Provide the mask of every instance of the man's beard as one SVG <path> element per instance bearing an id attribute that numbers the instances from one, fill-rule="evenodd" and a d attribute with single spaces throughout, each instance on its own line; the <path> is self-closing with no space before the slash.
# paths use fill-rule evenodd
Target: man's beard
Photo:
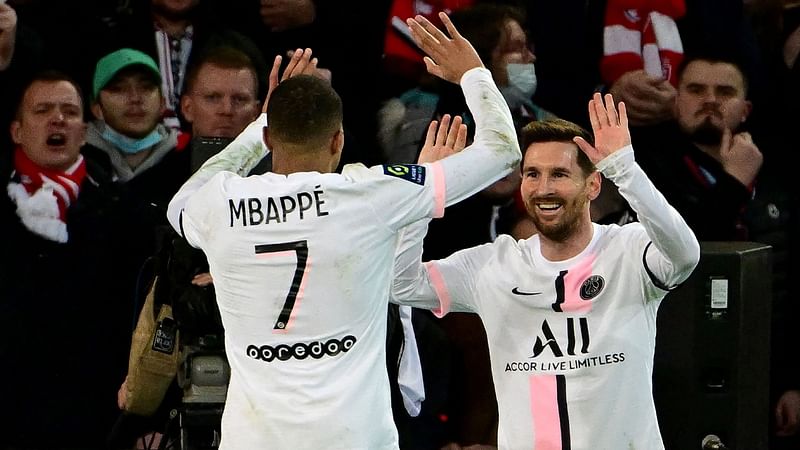
<path id="1" fill-rule="evenodd" d="M 699 126 L 689 133 L 689 136 L 692 142 L 703 145 L 719 145 L 721 142 L 723 134 L 723 130 L 712 122 L 712 117 L 707 117 Z"/>
<path id="2" fill-rule="evenodd" d="M 587 201 L 577 201 L 573 204 L 563 203 L 562 207 L 565 209 L 560 220 L 555 223 L 541 221 L 535 210 L 528 212 L 538 232 L 551 241 L 556 242 L 565 242 L 576 232 L 580 224 L 580 214 L 586 202 Z"/>

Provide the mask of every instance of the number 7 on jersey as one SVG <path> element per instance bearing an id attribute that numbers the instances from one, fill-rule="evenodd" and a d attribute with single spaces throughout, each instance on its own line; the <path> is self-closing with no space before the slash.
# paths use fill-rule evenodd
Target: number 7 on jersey
<path id="1" fill-rule="evenodd" d="M 287 295 L 286 300 L 275 324 L 273 329 L 278 330 L 282 330 L 286 328 L 296 301 L 305 273 L 308 256 L 308 248 L 306 240 L 273 244 L 263 244 L 255 246 L 255 254 L 276 253 L 290 251 L 296 252 L 297 259 L 297 263 L 291 286 Z"/>

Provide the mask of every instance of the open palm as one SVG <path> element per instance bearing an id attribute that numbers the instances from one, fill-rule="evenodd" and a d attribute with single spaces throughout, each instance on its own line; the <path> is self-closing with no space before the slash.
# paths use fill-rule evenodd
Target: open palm
<path id="1" fill-rule="evenodd" d="M 615 152 L 631 144 L 631 140 L 625 104 L 620 102 L 618 112 L 615 106 L 612 94 L 605 94 L 605 103 L 600 93 L 595 93 L 588 105 L 589 115 L 595 142 L 593 146 L 580 137 L 575 137 L 575 142 L 588 157 L 595 164 Z"/>

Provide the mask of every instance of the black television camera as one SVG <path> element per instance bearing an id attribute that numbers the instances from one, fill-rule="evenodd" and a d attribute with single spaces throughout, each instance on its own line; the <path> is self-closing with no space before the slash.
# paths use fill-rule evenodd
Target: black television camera
<path id="1" fill-rule="evenodd" d="M 187 450 L 208 450 L 218 448 L 220 440 L 220 423 L 230 375 L 230 370 L 224 348 L 224 332 L 212 284 L 197 284 L 191 281 L 197 276 L 208 273 L 207 261 L 202 251 L 193 248 L 181 237 L 173 236 L 162 251 L 161 279 L 156 288 L 156 298 L 168 299 L 172 306 L 175 322 L 180 334 L 180 361 L 177 371 L 177 385 L 180 390 L 180 401 L 171 403 L 176 407 L 171 408 L 164 438 L 159 448 Z"/>

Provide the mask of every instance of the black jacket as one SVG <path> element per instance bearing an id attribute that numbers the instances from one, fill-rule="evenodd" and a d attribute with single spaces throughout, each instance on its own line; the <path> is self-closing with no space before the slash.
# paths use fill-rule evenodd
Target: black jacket
<path id="1" fill-rule="evenodd" d="M 141 223 L 150 213 L 128 201 L 127 195 L 117 186 L 101 181 L 103 174 L 94 167 L 88 167 L 89 174 L 82 183 L 79 198 L 68 211 L 68 242 L 64 244 L 48 240 L 30 232 L 18 219 L 15 205 L 6 194 L 0 195 L 0 229 L 3 245 L 0 267 L 0 395 L 4 402 L 0 412 L 0 447 L 53 449 L 72 448 L 105 448 L 106 437 L 119 413 L 116 404 L 116 393 L 126 374 L 131 332 L 135 321 L 137 275 L 145 257 L 153 252 L 152 230 Z M 6 186 L 9 175 L 7 170 L 2 177 Z"/>

